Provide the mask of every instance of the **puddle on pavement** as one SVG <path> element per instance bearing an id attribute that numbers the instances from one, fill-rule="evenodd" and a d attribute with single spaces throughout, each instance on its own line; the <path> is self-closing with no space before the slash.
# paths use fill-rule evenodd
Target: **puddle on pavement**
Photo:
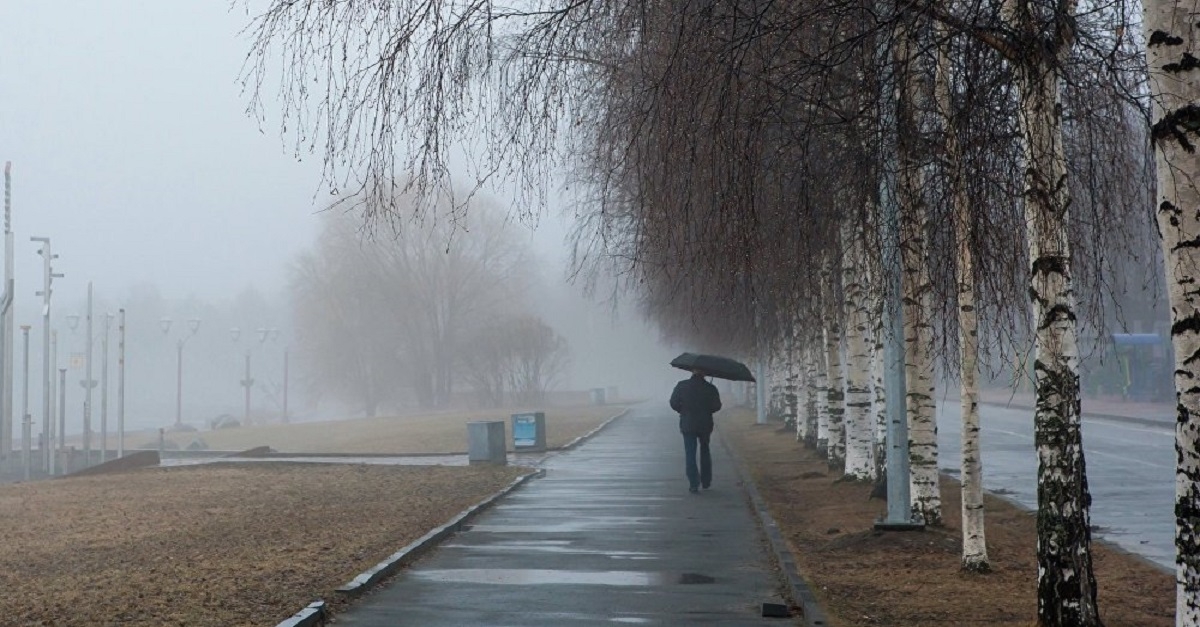
<path id="1" fill-rule="evenodd" d="M 452 583 L 467 583 L 509 585 L 543 585 L 548 584 L 626 586 L 651 586 L 709 584 L 716 582 L 713 577 L 696 573 L 621 571 L 581 571 L 542 569 L 444 569 L 440 570 L 418 570 L 411 573 L 412 577 L 424 580 Z"/>
<path id="2" fill-rule="evenodd" d="M 518 542 L 499 544 L 486 544 L 478 545 L 455 543 L 449 543 L 441 546 L 445 548 L 450 548 L 482 552 L 506 552 L 510 551 L 552 553 L 558 554 L 602 555 L 615 559 L 656 559 L 656 555 L 652 553 L 631 551 L 609 551 L 597 549 L 571 548 L 569 541 L 549 541 L 544 543 L 538 542 Z"/>

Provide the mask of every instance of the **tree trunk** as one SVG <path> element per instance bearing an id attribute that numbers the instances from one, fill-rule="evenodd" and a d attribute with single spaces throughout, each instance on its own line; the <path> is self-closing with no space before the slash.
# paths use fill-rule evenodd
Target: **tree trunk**
<path id="1" fill-rule="evenodd" d="M 869 480 L 875 475 L 872 459 L 874 433 L 871 416 L 873 390 L 871 376 L 871 345 L 874 341 L 863 281 L 864 271 L 864 243 L 849 226 L 843 232 L 843 260 L 842 275 L 847 324 L 845 334 L 847 348 L 845 414 L 845 477 L 856 480 Z"/>
<path id="2" fill-rule="evenodd" d="M 1196 44 L 1194 6 L 1163 0 L 1148 0 L 1145 4 L 1145 24 L 1152 102 L 1152 137 L 1155 148 L 1158 192 L 1157 219 L 1161 239 L 1170 301 L 1177 409 L 1176 442 L 1176 625 L 1192 627 L 1200 624 L 1200 445 L 1200 316 L 1200 296 L 1194 287 L 1200 279 L 1200 190 L 1196 177 L 1200 175 L 1200 158 L 1194 147 L 1200 122 L 1200 80 L 1192 53 Z"/>
<path id="3" fill-rule="evenodd" d="M 1035 377 L 1036 385 L 1035 442 L 1038 458 L 1038 621 L 1044 627 L 1100 625 L 1090 547 L 1089 495 L 1081 436 L 1077 335 L 1067 227 L 1070 201 L 1062 133 L 1062 109 L 1055 60 L 1039 58 L 1036 52 L 1014 66 L 1020 101 L 1018 117 L 1025 146 L 1026 166 L 1024 201 L 1030 256 L 1030 286 L 1035 334 Z"/>
<path id="4" fill-rule="evenodd" d="M 971 217 L 961 164 L 961 155 L 951 95 L 951 82 L 947 43 L 939 45 L 936 81 L 936 95 L 943 126 L 947 183 L 953 208 L 957 257 L 956 270 L 960 360 L 961 444 L 961 517 L 962 548 L 961 565 L 964 570 L 972 572 L 987 572 L 990 568 L 986 549 L 979 432 L 978 395 L 978 320 L 975 301 Z M 940 28 L 938 40 L 947 41 L 945 29 Z"/>
<path id="5" fill-rule="evenodd" d="M 804 350 L 805 358 L 805 394 L 804 417 L 804 432 L 803 439 L 807 447 L 820 451 L 819 434 L 819 418 L 821 410 L 821 400 L 825 396 L 821 387 L 820 376 L 821 370 L 818 363 L 818 354 L 823 355 L 823 350 L 819 353 L 815 342 L 811 340 Z"/>
<path id="6" fill-rule="evenodd" d="M 937 448 L 936 410 L 931 352 L 933 341 L 931 322 L 931 289 L 926 242 L 927 210 L 923 194 L 925 181 L 918 158 L 920 126 L 916 115 L 922 87 L 915 65 L 917 43 L 907 27 L 901 24 L 896 30 L 896 52 L 900 86 L 897 108 L 898 136 L 898 191 L 901 243 L 907 413 L 910 445 L 910 473 L 913 514 L 929 526 L 942 524 Z"/>
<path id="7" fill-rule="evenodd" d="M 839 473 L 843 472 L 845 464 L 845 448 L 846 444 L 844 419 L 845 413 L 845 381 L 842 364 L 840 316 L 835 314 L 830 320 L 827 337 L 828 392 L 827 420 L 828 424 L 827 437 L 828 464 L 831 469 Z"/>
<path id="8" fill-rule="evenodd" d="M 816 358 L 816 449 L 819 455 L 828 458 L 829 432 L 830 383 L 826 334 L 824 329 L 819 337 L 820 344 L 814 347 Z"/>

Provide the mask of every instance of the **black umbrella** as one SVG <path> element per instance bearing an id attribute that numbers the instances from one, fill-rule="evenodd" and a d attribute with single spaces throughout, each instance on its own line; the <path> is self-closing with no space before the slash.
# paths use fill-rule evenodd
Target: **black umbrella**
<path id="1" fill-rule="evenodd" d="M 670 366 L 691 371 L 699 370 L 705 375 L 729 380 L 754 382 L 755 380 L 747 366 L 735 360 L 721 356 L 689 353 L 685 352 L 671 361 Z"/>

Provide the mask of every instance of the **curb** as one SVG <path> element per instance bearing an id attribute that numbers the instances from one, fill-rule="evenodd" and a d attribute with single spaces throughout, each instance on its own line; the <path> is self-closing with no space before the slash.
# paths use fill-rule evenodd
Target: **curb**
<path id="1" fill-rule="evenodd" d="M 597 434 L 614 421 L 625 416 L 630 413 L 631 408 L 627 408 L 619 413 L 612 416 L 589 432 L 574 439 L 555 450 L 560 451 L 572 450 Z"/>
<path id="2" fill-rule="evenodd" d="M 1142 426 L 1157 427 L 1173 431 L 1175 427 L 1175 420 L 1159 420 L 1120 415 L 1085 411 L 1081 413 L 1081 419 L 1089 419 L 1136 424 Z M 995 402 L 980 402 L 980 404 L 1004 409 L 1035 410 L 1033 406 L 1022 404 Z"/>
<path id="3" fill-rule="evenodd" d="M 533 479 L 543 477 L 547 471 L 543 469 L 538 469 L 514 480 L 507 486 L 458 514 L 446 523 L 432 530 L 393 554 L 372 568 L 360 574 L 350 581 L 336 589 L 337 593 L 350 597 L 359 595 L 401 567 L 413 561 L 435 547 L 441 542 L 461 529 L 467 522 L 505 496 Z M 277 627 L 308 627 L 324 624 L 326 617 L 324 601 L 318 600 L 283 622 L 278 623 Z"/>
<path id="4" fill-rule="evenodd" d="M 800 608 L 804 624 L 808 627 L 827 627 L 828 620 L 808 584 L 800 574 L 793 555 L 761 496 L 751 475 L 734 449 L 722 435 L 720 439 L 722 447 L 733 460 L 740 480 L 743 486 L 786 581 L 789 594 L 794 604 Z"/>

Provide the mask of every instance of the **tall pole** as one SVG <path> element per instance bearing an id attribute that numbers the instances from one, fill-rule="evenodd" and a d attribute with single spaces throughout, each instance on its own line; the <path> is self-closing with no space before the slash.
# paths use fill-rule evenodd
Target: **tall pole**
<path id="1" fill-rule="evenodd" d="M 284 353 L 283 386 L 283 413 L 282 420 L 284 424 L 289 423 L 288 400 L 289 368 L 289 348 L 285 346 Z"/>
<path id="2" fill-rule="evenodd" d="M 40 243 L 41 247 L 39 253 L 43 258 L 43 289 L 35 294 L 42 296 L 43 302 L 42 314 L 43 320 L 43 380 L 42 411 L 43 415 L 42 426 L 43 438 L 46 442 L 42 450 L 42 468 L 48 471 L 50 463 L 49 447 L 51 426 L 52 372 L 53 365 L 50 358 L 51 312 L 52 283 L 53 278 L 63 276 L 54 274 L 52 266 L 53 261 L 56 257 L 52 252 L 50 239 L 46 237 L 31 237 L 30 241 Z"/>
<path id="3" fill-rule="evenodd" d="M 104 332 L 102 340 L 101 389 L 101 463 L 107 461 L 108 442 L 107 444 L 108 426 L 108 373 L 109 351 L 109 335 L 111 323 L 113 318 L 112 314 L 106 312 L 104 320 Z"/>
<path id="4" fill-rule="evenodd" d="M 182 425 L 181 415 L 182 409 L 182 366 L 184 339 L 177 340 L 177 390 L 175 427 L 178 428 Z"/>
<path id="5" fill-rule="evenodd" d="M 59 449 L 60 455 L 64 455 L 62 462 L 61 474 L 66 474 L 69 470 L 69 461 L 65 458 L 66 446 L 65 448 L 66 397 L 67 379 L 66 381 L 67 368 L 60 368 L 58 371 L 59 375 L 58 380 L 58 423 Z"/>
<path id="6" fill-rule="evenodd" d="M 0 343 L 0 423 L 0 457 L 7 458 L 12 454 L 13 406 L 13 356 L 14 322 L 12 314 L 12 306 L 14 295 L 14 258 L 13 233 L 11 227 L 11 163 L 6 161 L 5 168 L 4 216 L 5 250 L 4 292 L 0 300 L 0 335 L 3 339 Z"/>
<path id="7" fill-rule="evenodd" d="M 55 391 L 55 379 L 51 377 L 51 386 L 50 427 L 47 440 L 48 466 L 48 471 L 51 476 L 55 475 L 58 456 L 58 452 L 62 447 L 58 444 L 61 434 L 55 426 L 56 408 L 54 402 L 56 398 Z M 50 354 L 49 359 L 53 369 L 57 367 L 57 332 L 52 330 L 51 335 Z"/>
<path id="8" fill-rule="evenodd" d="M 23 458 L 24 479 L 29 481 L 31 469 L 31 439 L 32 433 L 31 416 L 28 409 L 29 377 L 29 331 L 31 327 L 27 325 L 21 325 L 24 349 L 23 356 L 23 395 L 22 416 Z"/>
<path id="9" fill-rule="evenodd" d="M 84 428 L 84 449 L 85 467 L 91 466 L 91 424 L 92 390 L 94 385 L 92 368 L 93 364 L 92 356 L 93 328 L 93 286 L 89 280 L 88 287 L 86 329 L 85 372 L 86 380 L 83 385 L 85 389 L 84 416 L 83 420 Z"/>
<path id="10" fill-rule="evenodd" d="M 884 78 L 880 95 L 882 143 L 885 147 L 880 170 L 879 197 L 882 219 L 881 230 L 884 276 L 884 356 L 885 378 L 887 510 L 885 519 L 876 522 L 875 528 L 901 530 L 924 526 L 914 521 L 911 506 L 908 429 L 907 425 L 903 306 L 901 289 L 902 271 L 900 245 L 898 200 L 893 196 L 895 163 L 887 157 L 896 145 L 896 86 L 893 79 Z M 880 62 L 886 66 L 890 53 L 887 43 L 881 43 L 878 52 Z"/>
<path id="11" fill-rule="evenodd" d="M 251 401 L 251 388 L 253 381 L 251 377 L 251 350 L 247 349 L 245 357 L 245 377 L 242 382 L 245 389 L 244 426 L 249 426 L 251 423 L 250 413 Z"/>
<path id="12" fill-rule="evenodd" d="M 122 307 L 118 313 L 118 368 L 117 399 L 118 459 L 124 456 L 124 437 L 125 433 L 124 422 L 125 376 L 125 336 L 126 332 L 125 317 L 125 311 Z"/>

